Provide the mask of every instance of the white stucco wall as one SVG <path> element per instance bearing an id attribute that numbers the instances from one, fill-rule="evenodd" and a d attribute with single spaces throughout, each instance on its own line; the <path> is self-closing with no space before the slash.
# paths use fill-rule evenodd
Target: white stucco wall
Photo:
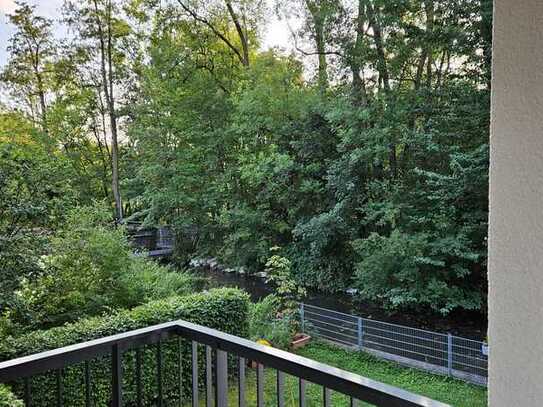
<path id="1" fill-rule="evenodd" d="M 495 0 L 491 150 L 489 257 L 489 330 L 490 351 L 489 406 L 494 407 L 543 407 L 543 0 Z"/>

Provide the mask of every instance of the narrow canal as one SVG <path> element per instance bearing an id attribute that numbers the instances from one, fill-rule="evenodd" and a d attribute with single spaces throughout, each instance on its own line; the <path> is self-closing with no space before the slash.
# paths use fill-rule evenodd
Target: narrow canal
<path id="1" fill-rule="evenodd" d="M 447 333 L 477 340 L 484 340 L 486 336 L 486 317 L 476 312 L 457 312 L 445 317 L 437 314 L 433 315 L 401 312 L 390 312 L 365 301 L 360 300 L 346 293 L 325 293 L 314 291 L 308 291 L 308 295 L 303 301 L 309 304 L 333 310 L 377 320 L 404 325 L 416 328 L 425 329 L 443 333 Z M 192 269 L 199 275 L 208 279 L 210 287 L 236 287 L 244 290 L 250 294 L 253 300 L 257 301 L 274 292 L 273 286 L 269 285 L 263 278 L 219 271 L 206 268 Z"/>

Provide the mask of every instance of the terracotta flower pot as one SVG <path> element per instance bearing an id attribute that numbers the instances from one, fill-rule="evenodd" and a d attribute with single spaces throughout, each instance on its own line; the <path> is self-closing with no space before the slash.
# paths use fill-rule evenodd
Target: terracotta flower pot
<path id="1" fill-rule="evenodd" d="M 303 347 L 310 342 L 311 338 L 312 337 L 308 335 L 303 333 L 297 333 L 291 343 L 291 349 L 294 350 L 298 349 Z"/>

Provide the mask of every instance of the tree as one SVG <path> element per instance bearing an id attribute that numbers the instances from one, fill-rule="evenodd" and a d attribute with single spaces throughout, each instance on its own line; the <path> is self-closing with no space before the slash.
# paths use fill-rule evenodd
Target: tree
<path id="1" fill-rule="evenodd" d="M 47 94 L 51 84 L 51 64 L 55 55 L 55 45 L 52 35 L 51 28 L 52 22 L 44 17 L 35 15 L 35 6 L 31 6 L 23 2 L 17 2 L 17 7 L 14 14 L 8 16 L 10 23 L 15 26 L 16 32 L 10 39 L 8 50 L 10 58 L 0 77 L 2 81 L 11 86 L 13 95 L 20 94 L 21 100 L 35 122 L 40 124 L 41 128 L 44 132 L 48 132 L 47 113 Z"/>
<path id="2" fill-rule="evenodd" d="M 276 1 L 279 14 L 296 16 L 301 24 L 292 32 L 295 52 L 288 56 L 277 50 L 264 52 L 258 49 L 267 9 L 261 0 L 144 0 L 89 0 L 67 3 L 64 16 L 75 34 L 53 52 L 42 52 L 39 64 L 16 65 L 29 55 L 21 39 L 34 35 L 31 26 L 42 27 L 37 38 L 50 38 L 43 21 L 33 17 L 31 8 L 21 8 L 18 36 L 11 51 L 12 88 L 13 106 L 27 104 L 38 126 L 25 121 L 39 160 L 19 161 L 23 146 L 10 147 L 8 172 L 14 181 L 6 182 L 10 207 L 35 207 L 32 195 L 15 204 L 15 186 L 35 180 L 22 175 L 26 164 L 33 178 L 40 171 L 67 184 L 80 205 L 112 194 L 118 221 L 123 216 L 120 187 L 127 212 L 151 225 L 172 224 L 178 237 L 177 258 L 182 261 L 193 255 L 214 255 L 224 263 L 254 272 L 265 268 L 271 247 L 283 247 L 282 255 L 289 260 L 290 276 L 299 284 L 334 292 L 357 286 L 361 297 L 390 309 L 448 314 L 458 309 L 485 310 L 488 140 L 491 33 L 491 0 L 436 1 L 432 0 L 322 0 Z M 63 165 L 55 166 L 41 154 L 45 149 Z M 34 186 L 36 196 L 51 204 L 48 195 Z M 23 228 L 37 228 L 31 220 Z M 42 93 L 45 108 L 39 108 Z"/>
<path id="3" fill-rule="evenodd" d="M 291 34 L 295 43 L 296 50 L 305 58 L 311 58 L 316 57 L 317 65 L 317 84 L 321 93 L 325 93 L 329 85 L 330 57 L 341 57 L 343 51 L 340 43 L 345 33 L 344 26 L 348 25 L 346 18 L 348 11 L 342 2 L 327 0 L 301 0 L 296 2 L 286 1 L 278 1 L 278 9 L 287 16 L 294 15 L 303 21 L 302 27 L 296 32 L 291 27 Z M 302 43 L 305 39 L 309 44 Z"/>
<path id="4" fill-rule="evenodd" d="M 39 273 L 39 259 L 45 249 L 49 233 L 63 218 L 64 211 L 73 205 L 76 197 L 70 181 L 70 172 L 65 160 L 56 152 L 52 154 L 48 145 L 38 131 L 33 128 L 33 124 L 19 113 L 0 112 L 0 238 L 0 315 L 18 306 L 18 298 L 15 293 L 23 279 L 34 279 Z"/>
<path id="5" fill-rule="evenodd" d="M 112 192 L 114 200 L 117 221 L 122 221 L 123 213 L 119 176 L 119 160 L 118 111 L 116 105 L 118 101 L 116 94 L 122 78 L 122 71 L 121 67 L 123 58 L 118 49 L 119 39 L 127 35 L 129 28 L 127 24 L 119 18 L 119 9 L 117 3 L 112 0 L 89 0 L 81 3 L 67 2 L 65 6 L 68 23 L 77 30 L 81 45 L 92 58 L 88 58 L 91 66 L 99 72 L 99 82 L 104 100 L 104 104 L 109 120 L 108 126 L 111 146 L 111 170 Z"/>
<path id="6" fill-rule="evenodd" d="M 205 27 L 231 50 L 236 56 L 241 64 L 246 67 L 250 66 L 251 50 L 251 46 L 256 46 L 256 41 L 257 25 L 262 17 L 263 7 L 263 2 L 251 0 L 220 0 L 191 3 L 185 0 L 177 0 L 183 11 L 195 21 Z M 231 33 L 235 31 L 235 36 Z"/>

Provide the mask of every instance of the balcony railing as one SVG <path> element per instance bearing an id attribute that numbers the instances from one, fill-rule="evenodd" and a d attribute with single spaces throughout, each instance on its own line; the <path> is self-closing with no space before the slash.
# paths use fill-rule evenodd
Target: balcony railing
<path id="1" fill-rule="evenodd" d="M 156 405 L 163 406 L 163 377 L 161 344 L 176 337 L 191 341 L 190 363 L 179 362 L 179 405 L 199 406 L 201 398 L 205 394 L 206 406 L 228 407 L 228 393 L 237 385 L 237 406 L 246 406 L 246 361 L 256 362 L 256 389 L 257 407 L 265 405 L 264 379 L 265 369 L 276 370 L 276 397 L 278 407 L 285 406 L 285 374 L 298 378 L 298 402 L 301 407 L 307 406 L 306 387 L 307 382 L 322 386 L 322 406 L 331 406 L 331 392 L 338 392 L 348 396 L 352 407 L 362 401 L 378 406 L 406 406 L 447 407 L 443 403 L 293 354 L 185 321 L 175 321 L 52 350 L 7 361 L 0 363 L 0 383 L 23 381 L 24 401 L 28 407 L 32 405 L 32 377 L 51 371 L 56 372 L 56 388 L 50 390 L 56 395 L 58 407 L 63 405 L 62 369 L 81 362 L 85 363 L 84 375 L 81 389 L 87 407 L 92 405 L 92 378 L 89 372 L 89 361 L 102 356 L 111 356 L 111 391 L 108 404 L 114 407 L 123 406 L 123 368 L 122 357 L 124 353 L 151 344 L 156 344 Z M 181 366 L 190 366 L 189 373 L 192 393 L 188 400 L 182 400 Z M 141 376 L 142 364 L 141 357 L 136 357 L 136 405 L 143 405 Z M 200 344 L 205 346 L 205 379 L 199 387 L 199 349 Z M 233 370 L 238 378 L 235 385 L 228 379 Z"/>

